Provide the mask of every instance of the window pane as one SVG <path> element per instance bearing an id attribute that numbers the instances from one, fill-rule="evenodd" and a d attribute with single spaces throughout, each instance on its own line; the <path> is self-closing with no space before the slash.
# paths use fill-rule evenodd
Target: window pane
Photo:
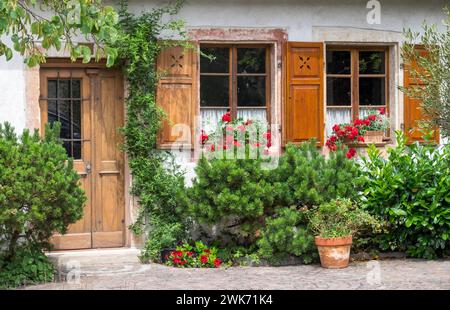
<path id="1" fill-rule="evenodd" d="M 73 152 L 72 157 L 75 159 L 81 159 L 81 142 L 79 141 L 74 141 L 73 144 Z"/>
<path id="2" fill-rule="evenodd" d="M 237 79 L 237 94 L 238 98 L 237 102 L 238 106 L 266 106 L 266 78 L 263 76 L 239 76 Z"/>
<path id="3" fill-rule="evenodd" d="M 229 107 L 229 76 L 201 76 L 200 81 L 200 106 L 218 106 Z"/>
<path id="4" fill-rule="evenodd" d="M 350 52 L 348 51 L 327 51 L 326 55 L 327 67 L 327 73 L 330 74 L 350 74 L 351 72 L 351 59 Z"/>
<path id="5" fill-rule="evenodd" d="M 265 65 L 266 59 L 266 48 L 237 48 L 237 65 L 238 73 L 265 73 L 266 71 Z"/>
<path id="6" fill-rule="evenodd" d="M 48 80 L 48 98 L 56 98 L 57 96 L 57 80 Z"/>
<path id="7" fill-rule="evenodd" d="M 81 81 L 79 80 L 72 80 L 72 98 L 81 98 L 80 91 L 80 87 Z"/>
<path id="8" fill-rule="evenodd" d="M 53 122 L 57 121 L 58 116 L 57 113 L 57 101 L 55 100 L 48 100 L 48 121 L 49 123 L 53 123 Z"/>
<path id="9" fill-rule="evenodd" d="M 382 51 L 360 51 L 359 54 L 359 74 L 385 74 L 385 53 Z"/>
<path id="10" fill-rule="evenodd" d="M 67 80 L 59 80 L 58 91 L 58 98 L 70 98 L 70 80 L 66 79 Z"/>
<path id="11" fill-rule="evenodd" d="M 204 47 L 200 50 L 207 55 L 216 57 L 213 61 L 203 56 L 200 57 L 200 69 L 201 73 L 229 73 L 229 48 L 208 47 Z"/>
<path id="12" fill-rule="evenodd" d="M 69 157 L 73 155 L 72 154 L 71 141 L 64 141 L 63 144 L 63 146 L 66 150 L 66 152 Z"/>
<path id="13" fill-rule="evenodd" d="M 359 78 L 359 105 L 385 105 L 385 78 Z"/>
<path id="14" fill-rule="evenodd" d="M 327 77 L 327 105 L 332 106 L 351 106 L 351 78 L 341 78 Z"/>
<path id="15" fill-rule="evenodd" d="M 72 113 L 73 113 L 72 118 L 73 124 L 72 122 L 73 132 L 73 139 L 81 139 L 81 104 L 80 100 L 73 100 L 72 103 Z"/>
<path id="16" fill-rule="evenodd" d="M 59 119 L 58 120 L 61 124 L 61 130 L 60 137 L 64 139 L 71 139 L 71 117 L 70 104 L 70 100 L 59 100 L 58 103 L 58 109 Z"/>
<path id="17" fill-rule="evenodd" d="M 329 136 L 333 133 L 332 128 L 335 124 L 339 124 L 350 123 L 351 121 L 351 112 L 352 112 L 351 108 L 328 108 L 326 114 L 326 130 L 327 136 Z"/>

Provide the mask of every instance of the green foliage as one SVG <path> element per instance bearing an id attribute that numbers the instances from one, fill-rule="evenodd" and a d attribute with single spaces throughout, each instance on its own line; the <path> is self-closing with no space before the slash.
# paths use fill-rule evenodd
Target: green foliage
<path id="1" fill-rule="evenodd" d="M 280 260 L 288 254 L 300 257 L 304 263 L 311 263 L 317 256 L 317 252 L 314 243 L 314 239 L 311 233 L 307 228 L 304 212 L 290 208 L 280 208 L 279 212 L 273 217 L 266 218 L 264 227 L 261 234 L 261 238 L 257 242 L 259 249 L 259 253 L 261 257 L 271 260 Z"/>
<path id="2" fill-rule="evenodd" d="M 168 153 L 156 149 L 157 137 L 165 113 L 157 106 L 155 94 L 159 74 L 156 70 L 156 59 L 162 49 L 175 43 L 167 36 L 172 35 L 181 37 L 175 44 L 183 44 L 183 22 L 171 19 L 180 9 L 182 1 L 146 12 L 136 16 L 128 12 L 127 1 L 121 1 L 121 8 L 119 12 L 118 39 L 115 46 L 119 52 L 119 56 L 124 62 L 125 75 L 128 81 L 128 96 L 126 100 L 127 112 L 127 121 L 123 130 L 126 140 L 124 147 L 129 157 L 129 164 L 133 177 L 132 194 L 139 198 L 140 209 L 137 220 L 130 228 L 137 234 L 145 234 L 147 238 L 141 257 L 142 261 L 159 260 L 161 249 L 175 246 L 177 240 L 181 239 L 185 231 L 184 224 L 185 219 L 178 211 L 184 203 L 184 183 L 183 174 L 179 172 Z M 159 40 L 163 33 L 168 40 Z"/>
<path id="3" fill-rule="evenodd" d="M 72 61 L 81 56 L 84 62 L 89 62 L 93 53 L 89 47 L 72 41 L 75 35 L 80 34 L 85 38 L 86 42 L 93 42 L 95 47 L 95 56 L 97 60 L 106 56 L 108 66 L 112 65 L 117 56 L 117 49 L 110 47 L 117 39 L 116 23 L 118 19 L 115 10 L 110 6 L 103 6 L 101 0 L 46 0 L 42 1 L 32 0 L 0 0 L 0 36 L 6 35 L 10 37 L 12 42 L 12 48 L 0 40 L 0 56 L 5 55 L 7 61 L 13 57 L 13 50 L 25 57 L 25 62 L 31 67 L 45 61 L 46 51 L 53 48 L 59 51 L 62 47 L 62 42 L 66 43 L 64 48 L 69 51 Z M 40 47 L 35 42 L 41 42 Z M 49 11 L 50 15 L 44 13 Z"/>
<path id="4" fill-rule="evenodd" d="M 324 238 L 346 237 L 350 235 L 354 235 L 362 228 L 378 224 L 375 218 L 366 211 L 358 207 L 349 199 L 337 199 L 326 203 L 321 204 L 320 206 L 308 211 L 309 215 L 309 228 L 317 235 Z"/>
<path id="5" fill-rule="evenodd" d="M 0 277 L 0 288 L 14 288 L 23 285 L 29 285 L 53 281 L 55 269 L 53 265 L 49 260 L 47 256 L 39 250 L 35 251 L 28 249 L 21 248 L 12 259 L 8 259 L 7 263 L 3 262 L 0 256 L 0 264 L 1 268 Z"/>
<path id="6" fill-rule="evenodd" d="M 15 134 L 13 128 L 6 122 L 4 126 L 0 125 L 0 245 L 2 261 L 1 269 L 8 270 L 10 276 L 17 275 L 17 282 L 24 282 L 22 275 L 30 274 L 26 268 L 34 269 L 29 262 L 33 254 L 37 255 L 35 259 L 45 265 L 44 261 L 39 255 L 44 249 L 49 247 L 48 239 L 56 232 L 62 234 L 66 232 L 68 225 L 82 218 L 83 208 L 86 198 L 82 189 L 78 186 L 79 176 L 73 168 L 73 160 L 68 157 L 58 138 L 60 127 L 59 123 L 52 128 L 47 124 L 45 131 L 45 137 L 41 139 L 37 130 L 32 135 L 26 129 L 20 137 Z M 14 270 L 22 265 L 25 270 Z M 12 283 L 12 277 L 6 283 Z M 30 281 L 41 276 L 32 277 Z"/>
<path id="7" fill-rule="evenodd" d="M 189 214 L 195 220 L 201 223 L 213 225 L 217 224 L 215 232 L 224 236 L 231 235 L 236 242 L 245 244 L 253 242 L 256 230 L 262 226 L 265 211 L 273 205 L 272 186 L 268 180 L 268 171 L 261 168 L 261 160 L 255 159 L 215 159 L 209 160 L 203 157 L 199 161 L 195 170 L 197 176 L 192 187 L 188 189 L 189 205 Z"/>
<path id="8" fill-rule="evenodd" d="M 388 231 L 383 234 L 378 241 L 380 246 L 384 250 L 396 250 L 405 251 L 413 257 L 433 258 L 443 254 L 444 250 L 449 248 L 450 224 L 450 144 L 437 148 L 430 145 L 418 144 L 406 145 L 406 138 L 403 133 L 397 131 L 397 147 L 389 149 L 387 159 L 383 158 L 374 146 L 368 149 L 368 157 L 363 160 L 364 194 L 362 201 L 364 206 L 369 212 L 386 220 L 389 224 Z"/>
<path id="9" fill-rule="evenodd" d="M 355 161 L 346 159 L 345 151 L 340 149 L 335 152 L 330 152 L 329 159 L 325 157 L 316 146 L 314 142 L 309 143 L 303 143 L 299 146 L 288 145 L 284 154 L 280 157 L 279 166 L 272 175 L 275 177 L 274 184 L 278 205 L 288 206 L 292 205 L 303 206 L 309 206 L 318 205 L 336 198 L 352 198 L 356 197 L 361 189 L 361 183 L 359 179 L 359 168 Z"/>
<path id="10" fill-rule="evenodd" d="M 436 25 L 428 25 L 424 23 L 422 34 L 417 33 L 410 30 L 405 30 L 406 43 L 402 47 L 402 57 L 405 64 L 416 63 L 420 69 L 410 68 L 410 74 L 414 80 L 420 80 L 422 84 L 421 87 L 411 86 L 407 88 L 401 87 L 400 89 L 410 97 L 418 99 L 422 102 L 421 107 L 424 113 L 429 118 L 421 123 L 426 127 L 431 127 L 436 126 L 441 128 L 441 133 L 443 136 L 450 137 L 450 34 L 450 6 L 444 9 L 446 15 L 446 19 L 443 23 L 443 30 L 439 30 Z M 428 55 L 420 55 L 415 48 L 416 41 L 422 44 Z"/>

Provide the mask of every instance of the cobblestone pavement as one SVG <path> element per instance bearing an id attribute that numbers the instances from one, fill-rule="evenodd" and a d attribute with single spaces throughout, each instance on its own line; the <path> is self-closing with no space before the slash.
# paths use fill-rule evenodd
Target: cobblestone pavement
<path id="1" fill-rule="evenodd" d="M 66 281 L 51 283 L 28 287 L 26 289 L 166 289 L 271 289 L 388 289 L 450 289 L 450 260 L 440 260 L 430 261 L 406 259 L 393 259 L 380 261 L 358 262 L 352 262 L 348 268 L 339 270 L 330 270 L 322 268 L 318 265 L 275 267 L 237 267 L 214 269 L 179 269 L 156 264 L 143 265 L 137 262 L 130 262 L 114 266 L 107 264 L 84 269 L 80 266 L 81 274 L 78 284 L 70 284 Z M 69 281 L 77 281 L 77 276 L 69 272 Z"/>

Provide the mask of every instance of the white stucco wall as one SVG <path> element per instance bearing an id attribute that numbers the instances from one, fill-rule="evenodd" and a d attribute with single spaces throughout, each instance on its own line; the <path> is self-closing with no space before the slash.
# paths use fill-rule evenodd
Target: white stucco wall
<path id="1" fill-rule="evenodd" d="M 17 131 L 22 131 L 26 124 L 25 101 L 25 85 L 24 66 L 23 61 L 20 55 L 14 54 L 13 60 L 12 58 L 8 63 L 3 56 L 0 59 L 0 123 L 7 121 L 11 123 L 15 127 Z"/>
<path id="2" fill-rule="evenodd" d="M 350 27 L 368 29 L 386 30 L 398 32 L 402 32 L 403 28 L 410 28 L 414 30 L 420 30 L 420 25 L 424 21 L 440 24 L 444 16 L 442 9 L 450 1 L 442 0 L 379 0 L 381 4 L 381 23 L 377 25 L 369 25 L 366 20 L 366 16 L 369 11 L 366 7 L 368 0 L 234 0 L 218 1 L 208 0 L 186 0 L 186 4 L 182 9 L 179 16 L 186 21 L 189 27 L 277 27 L 287 29 L 290 41 L 313 41 L 313 27 L 317 26 L 326 27 Z M 170 2 L 166 0 L 130 0 L 130 6 L 136 13 L 153 6 L 160 5 Z"/>

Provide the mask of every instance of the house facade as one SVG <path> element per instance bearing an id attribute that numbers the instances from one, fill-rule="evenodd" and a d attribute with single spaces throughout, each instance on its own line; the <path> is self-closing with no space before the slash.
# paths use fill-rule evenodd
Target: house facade
<path id="1" fill-rule="evenodd" d="M 228 111 L 235 117 L 266 120 L 271 126 L 274 152 L 280 152 L 285 143 L 299 143 L 315 137 L 321 148 L 334 123 L 345 123 L 366 115 L 375 109 L 385 108 L 392 126 L 380 148 L 392 143 L 393 130 L 404 130 L 412 141 L 421 139 L 419 131 L 414 129 L 422 116 L 418 108 L 419 103 L 404 96 L 397 87 L 412 84 L 400 56 L 404 27 L 420 32 L 422 21 L 443 25 L 445 0 L 370 0 L 314 0 L 232 0 L 226 1 L 188 0 L 178 16 L 185 21 L 192 44 L 215 58 L 212 62 L 193 50 L 174 47 L 163 51 L 158 60 L 158 68 L 165 73 L 159 82 L 157 100 L 168 116 L 161 131 L 159 148 L 171 150 L 187 172 L 187 182 L 192 178 L 195 165 L 195 133 L 202 128 L 206 130 Z M 132 246 L 140 245 L 127 228 L 132 222 L 137 206 L 129 191 L 131 180 L 126 157 L 119 149 L 122 139 L 117 130 L 124 122 L 124 102 L 126 86 L 120 70 L 107 69 L 102 63 L 71 63 L 64 52 L 51 52 L 48 62 L 37 68 L 27 68 L 17 54 L 10 62 L 0 61 L 0 122 L 10 121 L 19 132 L 24 128 L 43 130 L 45 123 L 57 120 L 62 123 L 61 137 L 68 154 L 75 159 L 75 167 L 81 176 L 83 186 L 89 198 L 83 219 L 71 227 L 67 235 L 53 237 L 56 249 L 73 249 Z M 130 1 L 130 8 L 137 13 L 164 4 L 169 1 Z M 434 138 L 441 143 L 438 132 Z"/>

